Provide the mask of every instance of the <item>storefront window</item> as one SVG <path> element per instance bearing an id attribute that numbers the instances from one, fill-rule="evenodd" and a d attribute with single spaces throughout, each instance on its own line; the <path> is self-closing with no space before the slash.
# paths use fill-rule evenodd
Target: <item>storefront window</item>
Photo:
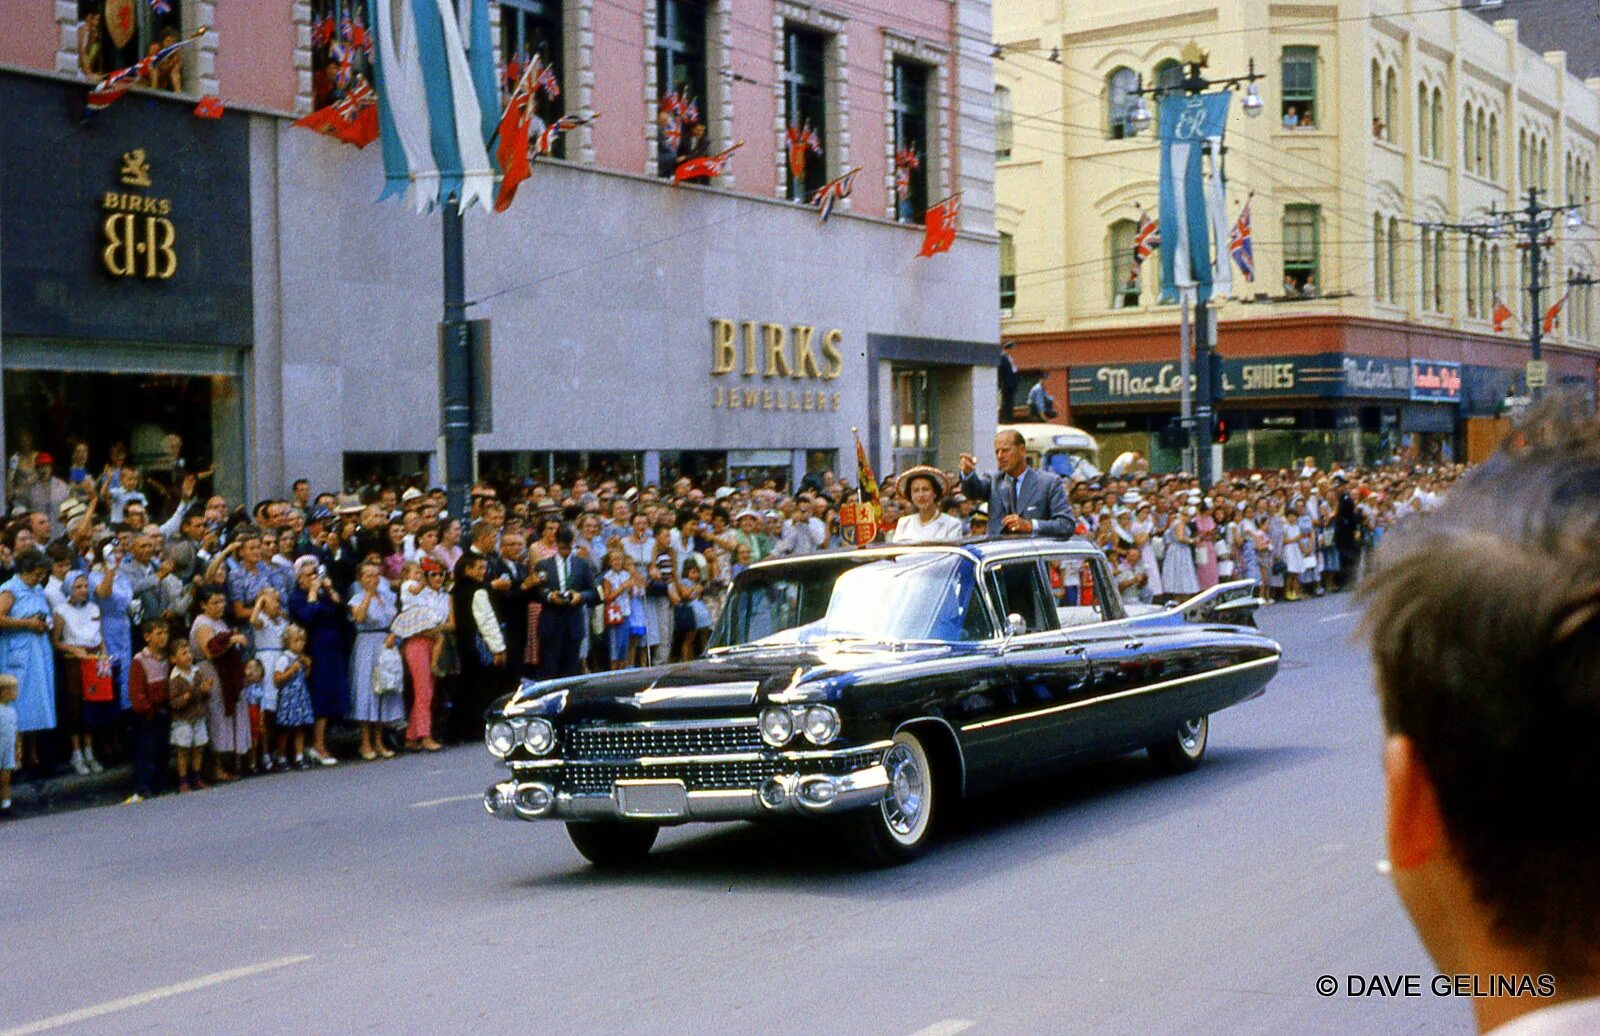
<path id="1" fill-rule="evenodd" d="M 28 474 L 40 452 L 51 455 L 55 476 L 70 481 L 75 466 L 95 480 L 122 475 L 107 465 L 116 456 L 137 469 L 150 517 L 163 522 L 176 505 L 184 472 L 200 474 L 199 493 L 219 493 L 233 500 L 243 500 L 245 486 L 241 384 L 237 377 L 98 373 L 69 371 L 13 369 L 4 374 L 5 433 L 11 472 L 10 499 L 13 505 L 26 500 Z M 75 449 L 84 463 L 74 463 Z"/>
<path id="2" fill-rule="evenodd" d="M 145 0 L 78 0 L 79 25 L 76 36 L 79 71 L 91 81 L 97 81 L 111 73 L 133 65 L 145 57 L 183 38 L 183 27 L 180 15 L 181 3 L 176 1 L 155 5 Z M 159 65 L 140 85 L 177 92 L 184 92 L 183 53 L 179 52 Z"/>
<path id="3" fill-rule="evenodd" d="M 625 486 L 638 484 L 642 481 L 643 453 L 628 451 L 535 451 L 482 451 L 477 454 L 479 476 L 487 481 L 514 484 L 529 480 L 540 484 L 557 483 L 569 485 L 578 477 L 586 478 L 592 488 L 607 480 L 614 480 Z"/>
<path id="4" fill-rule="evenodd" d="M 502 0 L 501 17 L 501 57 L 504 70 L 503 102 L 507 102 L 534 57 L 553 71 L 557 82 L 563 89 L 559 96 L 551 98 L 545 90 L 536 93 L 535 107 L 538 117 L 548 125 L 565 114 L 565 76 L 563 34 L 563 16 L 561 0 Z M 565 135 L 557 137 L 552 147 L 552 155 L 565 158 Z"/>
<path id="5" fill-rule="evenodd" d="M 891 434 L 895 470 L 904 470 L 914 465 L 936 463 L 937 447 L 934 373 L 925 368 L 895 368 L 892 375 L 894 425 Z"/>
<path id="6" fill-rule="evenodd" d="M 425 484 L 429 478 L 428 462 L 430 454 L 414 451 L 368 452 L 347 453 L 343 454 L 343 479 L 346 492 L 359 492 L 364 488 L 374 489 L 399 482 L 415 485 Z"/>
<path id="7" fill-rule="evenodd" d="M 313 0 L 311 5 L 312 79 L 313 108 L 322 108 L 341 100 L 363 81 L 373 81 L 371 41 L 366 23 L 366 0 Z"/>

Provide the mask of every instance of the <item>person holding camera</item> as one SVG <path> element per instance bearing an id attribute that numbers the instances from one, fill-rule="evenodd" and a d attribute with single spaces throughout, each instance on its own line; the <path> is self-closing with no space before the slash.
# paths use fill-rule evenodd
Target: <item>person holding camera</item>
<path id="1" fill-rule="evenodd" d="M 542 606 L 538 621 L 537 635 L 540 642 L 539 680 L 575 675 L 581 672 L 581 646 L 587 630 L 588 609 L 600 603 L 594 568 L 588 561 L 573 552 L 574 535 L 570 526 L 562 525 L 556 533 L 557 554 L 538 563 L 536 570 L 542 581 L 533 591 Z"/>
<path id="2" fill-rule="evenodd" d="M 289 618 L 306 631 L 307 653 L 312 662 L 308 679 L 313 715 L 312 743 L 306 750 L 307 757 L 320 765 L 331 766 L 339 761 L 326 748 L 326 732 L 329 719 L 345 715 L 350 701 L 344 631 L 344 611 L 342 601 L 326 571 L 313 555 L 297 559 L 294 569 L 296 584 L 289 597 Z"/>

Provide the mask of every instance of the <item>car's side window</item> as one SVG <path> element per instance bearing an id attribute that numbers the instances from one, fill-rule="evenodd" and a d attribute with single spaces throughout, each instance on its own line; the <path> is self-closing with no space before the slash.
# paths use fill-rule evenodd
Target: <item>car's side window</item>
<path id="1" fill-rule="evenodd" d="M 1045 564 L 1049 582 L 1061 626 L 1067 628 L 1105 621 L 1106 613 L 1100 588 L 1096 583 L 1093 559 L 1086 557 L 1058 556 L 1045 559 Z"/>
<path id="2" fill-rule="evenodd" d="M 1019 615 L 1028 633 L 1059 628 L 1059 620 L 1050 595 L 1044 587 L 1040 564 L 1035 558 L 999 564 L 990 568 L 989 575 L 992 591 L 1002 616 Z"/>
<path id="3" fill-rule="evenodd" d="M 981 585 L 974 583 L 964 607 L 960 636 L 961 641 L 973 642 L 991 639 L 996 635 L 991 618 L 983 600 L 983 591 Z"/>

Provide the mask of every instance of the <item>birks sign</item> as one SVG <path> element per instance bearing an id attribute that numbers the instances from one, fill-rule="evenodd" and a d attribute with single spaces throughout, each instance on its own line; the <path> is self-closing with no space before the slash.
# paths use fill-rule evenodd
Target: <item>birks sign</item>
<path id="1" fill-rule="evenodd" d="M 712 363 L 709 371 L 714 379 L 712 409 L 756 409 L 770 411 L 839 411 L 842 396 L 827 383 L 837 381 L 843 370 L 842 331 L 836 328 L 820 332 L 813 326 L 712 318 L 710 324 Z"/>
<path id="2" fill-rule="evenodd" d="M 153 187 L 151 164 L 143 148 L 121 154 L 117 173 L 120 189 L 105 191 L 100 201 L 105 214 L 101 224 L 100 260 L 105 271 L 115 278 L 137 277 L 146 280 L 169 280 L 177 272 L 178 260 L 176 251 L 177 231 L 171 217 L 171 199 L 146 193 Z"/>
<path id="3" fill-rule="evenodd" d="M 1263 399 L 1302 396 L 1407 398 L 1412 390 L 1412 376 L 1407 361 L 1329 353 L 1308 356 L 1223 358 L 1221 388 L 1225 399 Z M 1071 367 L 1069 379 L 1070 400 L 1073 406 L 1178 402 L 1183 389 L 1179 364 L 1175 361 Z M 1197 388 L 1194 374 L 1190 375 L 1190 390 Z"/>

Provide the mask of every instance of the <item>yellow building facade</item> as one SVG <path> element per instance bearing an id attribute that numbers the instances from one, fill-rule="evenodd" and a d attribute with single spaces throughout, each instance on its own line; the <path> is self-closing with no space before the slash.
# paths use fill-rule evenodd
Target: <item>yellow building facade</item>
<path id="1" fill-rule="evenodd" d="M 1452 454 L 1462 450 L 1468 420 L 1491 416 L 1507 394 L 1523 393 L 1531 307 L 1514 239 L 1487 239 L 1429 225 L 1485 221 L 1491 209 L 1524 205 L 1533 186 L 1547 204 L 1582 204 L 1580 226 L 1557 214 L 1546 255 L 1544 307 L 1568 293 L 1567 280 L 1597 272 L 1596 208 L 1600 147 L 1600 82 L 1566 75 L 1563 53 L 1538 54 L 1519 43 L 1515 21 L 1488 22 L 1427 0 L 1350 0 L 1326 4 L 1209 0 L 1128 5 L 1097 0 L 998 0 L 994 7 L 997 132 L 997 228 L 1002 236 L 1002 337 L 1015 340 L 1018 367 L 1040 372 L 1080 425 L 1150 439 L 1176 407 L 1176 393 L 1115 391 L 1146 383 L 1178 355 L 1178 307 L 1158 302 L 1158 259 L 1135 265 L 1132 240 L 1142 209 L 1156 215 L 1159 154 L 1154 125 L 1134 134 L 1135 90 L 1181 79 L 1180 53 L 1191 40 L 1207 53 L 1210 78 L 1242 75 L 1254 60 L 1263 111 L 1248 118 L 1236 97 L 1228 125 L 1225 160 L 1229 216 L 1250 203 L 1256 272 L 1253 284 L 1234 271 L 1234 291 L 1218 304 L 1218 344 L 1231 391 L 1223 402 L 1250 431 L 1279 428 L 1279 451 L 1307 446 L 1338 456 L 1409 447 Z M 1544 348 L 1550 382 L 1593 396 L 1600 341 L 1600 292 L 1575 286 Z M 1245 385 L 1248 361 L 1287 370 L 1293 384 Z M 1515 314 L 1498 334 L 1492 328 L 1497 299 Z M 1439 397 L 1439 377 L 1460 387 Z"/>

